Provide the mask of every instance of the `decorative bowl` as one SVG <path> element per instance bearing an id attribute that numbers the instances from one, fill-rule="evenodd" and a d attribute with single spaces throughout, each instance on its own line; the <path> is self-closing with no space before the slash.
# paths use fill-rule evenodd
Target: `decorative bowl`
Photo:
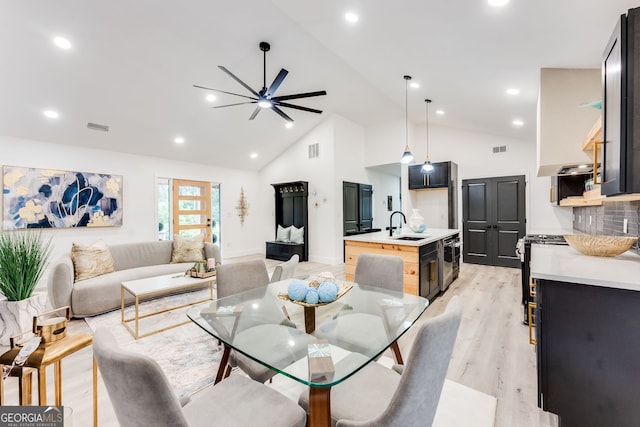
<path id="1" fill-rule="evenodd" d="M 619 255 L 630 249 L 639 238 L 636 237 L 613 236 L 565 234 L 564 238 L 570 246 L 585 255 L 605 257 L 614 257 Z"/>
<path id="2" fill-rule="evenodd" d="M 424 232 L 426 228 L 425 224 L 417 224 L 419 225 L 415 225 L 408 227 L 415 233 L 420 233 Z"/>
<path id="3" fill-rule="evenodd" d="M 320 302 L 316 304 L 310 304 L 303 301 L 297 301 L 293 300 L 289 297 L 287 293 L 278 293 L 278 297 L 283 300 L 291 302 L 295 304 L 300 305 L 304 307 L 317 307 L 330 304 L 338 300 L 350 290 L 352 289 L 353 285 L 343 283 L 339 285 L 340 289 L 337 295 L 335 300 L 328 302 Z"/>

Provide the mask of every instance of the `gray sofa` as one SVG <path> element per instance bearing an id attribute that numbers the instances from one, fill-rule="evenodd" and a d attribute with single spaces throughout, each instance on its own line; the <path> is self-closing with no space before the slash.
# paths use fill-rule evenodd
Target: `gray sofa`
<path id="1" fill-rule="evenodd" d="M 49 299 L 53 308 L 57 308 L 69 305 L 73 317 L 83 317 L 96 315 L 119 308 L 121 304 L 121 282 L 156 276 L 183 272 L 193 266 L 193 262 L 170 264 L 173 246 L 173 241 L 153 241 L 148 242 L 112 245 L 108 246 L 114 261 L 114 272 L 83 280 L 74 283 L 74 269 L 70 254 L 63 257 L 56 262 L 49 274 L 47 283 Z M 221 256 L 218 246 L 210 243 L 205 243 L 205 258 L 215 258 L 217 266 L 221 264 Z M 135 301 L 132 296 L 127 294 L 125 304 L 131 304 Z"/>

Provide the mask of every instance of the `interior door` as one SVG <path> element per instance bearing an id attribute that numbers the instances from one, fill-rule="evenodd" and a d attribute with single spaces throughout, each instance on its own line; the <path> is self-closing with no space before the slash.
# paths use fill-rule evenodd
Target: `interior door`
<path id="1" fill-rule="evenodd" d="M 372 228 L 373 218 L 373 205 L 372 196 L 373 190 L 371 185 L 365 184 L 359 184 L 359 220 L 360 230 L 367 230 Z"/>
<path id="2" fill-rule="evenodd" d="M 343 182 L 343 231 L 344 235 L 359 231 L 359 214 L 358 191 L 358 184 L 350 182 Z"/>
<path id="3" fill-rule="evenodd" d="M 515 247 L 518 239 L 524 236 L 526 227 L 525 202 L 525 176 L 497 177 L 467 180 L 463 180 L 463 258 L 464 262 L 518 268 L 520 267 L 520 259 L 515 253 Z"/>
<path id="4" fill-rule="evenodd" d="M 173 200 L 172 204 L 173 232 L 187 237 L 192 237 L 198 234 L 205 234 L 205 242 L 211 242 L 211 184 L 208 182 L 181 180 L 173 179 Z"/>

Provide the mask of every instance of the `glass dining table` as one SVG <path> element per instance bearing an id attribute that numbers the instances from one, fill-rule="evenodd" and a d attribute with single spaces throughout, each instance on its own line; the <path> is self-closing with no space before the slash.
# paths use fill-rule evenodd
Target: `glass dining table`
<path id="1" fill-rule="evenodd" d="M 347 379 L 369 363 L 377 359 L 407 331 L 427 308 L 428 300 L 418 296 L 358 284 L 353 282 L 337 281 L 341 289 L 340 297 L 331 303 L 314 305 L 292 302 L 286 295 L 290 281 L 295 279 L 288 279 L 190 308 L 187 314 L 190 319 L 224 345 L 224 351 L 216 377 L 216 383 L 222 380 L 231 349 L 285 376 L 309 386 L 309 427 L 331 426 L 330 405 L 330 391 L 332 387 Z"/>

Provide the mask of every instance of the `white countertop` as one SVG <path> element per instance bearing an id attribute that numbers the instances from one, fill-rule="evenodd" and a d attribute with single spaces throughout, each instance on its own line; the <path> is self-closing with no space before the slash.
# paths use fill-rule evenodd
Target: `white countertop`
<path id="1" fill-rule="evenodd" d="M 640 256 L 631 250 L 613 258 L 589 256 L 584 255 L 569 246 L 555 245 L 544 245 L 532 244 L 531 277 L 539 279 L 544 279 L 631 290 L 640 292 Z"/>
<path id="2" fill-rule="evenodd" d="M 391 243 L 399 245 L 412 246 L 419 247 L 442 239 L 451 236 L 460 232 L 458 229 L 427 229 L 422 233 L 413 233 L 409 228 L 403 228 L 401 233 L 390 237 L 388 230 L 377 232 L 344 237 L 345 241 L 367 242 L 374 243 Z M 400 240 L 397 238 L 403 236 L 424 237 L 420 240 Z"/>

